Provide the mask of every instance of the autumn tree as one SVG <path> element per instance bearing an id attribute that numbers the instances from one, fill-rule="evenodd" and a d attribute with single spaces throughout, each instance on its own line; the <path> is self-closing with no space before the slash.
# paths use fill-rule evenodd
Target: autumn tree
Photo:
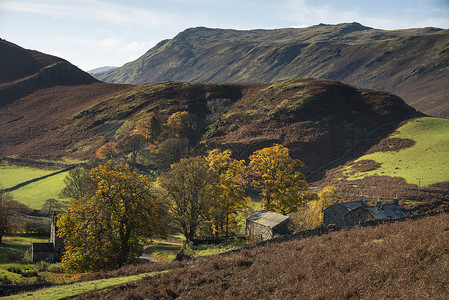
<path id="1" fill-rule="evenodd" d="M 215 227 L 215 232 L 228 235 L 230 232 L 229 223 L 235 223 L 235 216 L 240 212 L 249 209 L 252 205 L 251 198 L 245 196 L 245 189 L 247 182 L 244 176 L 244 171 L 245 165 L 243 160 L 236 160 L 231 157 L 231 150 L 220 151 L 218 148 L 208 152 L 206 160 L 211 170 L 216 173 L 216 181 L 217 193 L 216 198 L 211 207 L 210 215 Z"/>
<path id="2" fill-rule="evenodd" d="M 155 143 L 161 134 L 162 132 L 162 128 L 161 123 L 157 117 L 153 114 L 152 113 L 150 114 L 145 116 L 141 118 L 137 121 L 133 131 L 133 133 L 143 135 L 146 140 L 150 143 Z"/>
<path id="3" fill-rule="evenodd" d="M 107 160 L 113 159 L 113 158 L 117 157 L 118 152 L 117 149 L 117 142 L 115 141 L 111 141 L 107 143 L 98 148 L 96 152 L 96 157 L 100 159 Z"/>
<path id="4" fill-rule="evenodd" d="M 184 138 L 169 138 L 159 144 L 159 146 L 152 149 L 152 153 L 153 161 L 156 166 L 161 169 L 166 169 L 170 168 L 170 165 L 177 162 L 182 158 L 186 156 L 190 153 L 190 147 L 188 139 Z"/>
<path id="5" fill-rule="evenodd" d="M 158 221 L 157 213 L 158 209 L 149 178 L 138 174 L 125 165 L 108 162 L 104 165 L 100 165 L 92 170 L 90 174 L 95 187 L 94 191 L 84 196 L 73 200 L 67 212 L 60 214 L 58 221 L 59 236 L 64 239 L 66 250 L 62 260 L 64 268 L 75 271 L 86 271 L 105 269 L 114 269 L 130 262 L 141 253 L 143 239 L 152 235 L 155 231 Z"/>
<path id="6" fill-rule="evenodd" d="M 340 199 L 340 197 L 337 193 L 335 187 L 327 186 L 321 190 L 317 195 L 311 195 L 310 201 L 300 208 L 291 217 L 294 231 L 299 231 L 308 229 L 312 229 L 322 224 L 323 222 L 324 210 L 331 205 Z"/>
<path id="7" fill-rule="evenodd" d="M 181 231 L 188 241 L 192 240 L 195 236 L 199 225 L 203 222 L 209 211 L 216 194 L 216 186 L 212 183 L 216 182 L 215 175 L 210 169 L 203 157 L 192 157 L 183 159 L 171 166 L 171 170 L 164 176 L 158 178 L 158 183 L 165 191 L 166 198 L 169 202 L 169 213 L 173 222 Z"/>
<path id="8" fill-rule="evenodd" d="M 143 134 L 133 134 L 128 136 L 127 136 L 118 141 L 117 146 L 116 144 L 116 149 L 118 153 L 124 156 L 130 155 L 131 161 L 132 163 L 136 163 L 137 156 L 139 152 L 143 150 L 146 144 L 146 140 Z"/>
<path id="9" fill-rule="evenodd" d="M 169 136 L 177 138 L 184 137 L 188 137 L 192 132 L 196 130 L 196 122 L 193 116 L 185 111 L 183 112 L 177 112 L 172 114 L 168 119 L 166 125 L 168 130 Z"/>
<path id="10" fill-rule="evenodd" d="M 252 184 L 262 195 L 263 205 L 265 209 L 283 214 L 287 214 L 296 211 L 306 200 L 300 193 L 308 189 L 308 185 L 304 179 L 305 177 L 301 172 L 297 171 L 303 164 L 300 160 L 291 158 L 289 154 L 289 149 L 276 143 L 274 146 L 256 151 L 249 157 L 250 161 L 249 166 L 252 178 Z"/>

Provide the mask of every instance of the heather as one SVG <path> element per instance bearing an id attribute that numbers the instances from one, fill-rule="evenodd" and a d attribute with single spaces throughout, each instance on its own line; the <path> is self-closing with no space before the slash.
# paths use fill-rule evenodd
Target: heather
<path id="1" fill-rule="evenodd" d="M 349 231 L 340 231 L 320 236 L 276 244 L 270 244 L 226 256 L 217 256 L 199 260 L 192 266 L 142 280 L 103 292 L 92 292 L 80 298 L 85 299 L 172 299 L 176 298 L 189 299 L 356 299 L 389 299 L 393 298 L 408 299 L 447 299 L 449 292 L 449 214 L 446 213 L 413 221 L 408 221 L 363 228 L 355 228 Z"/>

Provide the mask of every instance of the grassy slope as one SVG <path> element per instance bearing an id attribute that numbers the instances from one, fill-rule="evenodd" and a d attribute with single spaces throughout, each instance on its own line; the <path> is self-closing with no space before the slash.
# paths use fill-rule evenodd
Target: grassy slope
<path id="1" fill-rule="evenodd" d="M 36 182 L 27 185 L 11 192 L 11 194 L 15 200 L 25 204 L 34 209 L 40 209 L 47 199 L 55 199 L 64 201 L 68 200 L 65 198 L 61 198 L 59 194 L 65 185 L 63 181 L 68 174 L 68 172 L 65 172 L 58 174 Z"/>
<path id="2" fill-rule="evenodd" d="M 0 277 L 5 277 L 15 283 L 24 283 L 36 281 L 36 277 L 30 278 L 24 277 L 19 274 L 12 272 L 8 271 L 8 268 L 13 267 L 30 270 L 35 270 L 34 264 L 25 264 L 19 263 L 23 255 L 24 251 L 34 243 L 43 243 L 48 242 L 47 238 L 34 237 L 18 236 L 14 236 L 8 235 L 3 237 L 3 242 L 0 246 Z"/>
<path id="3" fill-rule="evenodd" d="M 448 154 L 449 144 L 449 120 L 445 119 L 424 117 L 412 121 L 400 127 L 391 137 L 405 138 L 414 140 L 416 143 L 414 146 L 396 151 L 378 152 L 362 156 L 356 161 L 365 160 L 373 160 L 381 164 L 378 169 L 366 172 L 358 172 L 348 177 L 349 180 L 358 179 L 374 175 L 378 175 L 403 177 L 407 183 L 411 183 L 418 184 L 420 177 L 421 186 L 426 186 L 438 182 L 449 181 L 449 158 Z"/>
<path id="4" fill-rule="evenodd" d="M 47 175 L 57 171 L 55 170 L 48 170 L 29 167 L 21 167 L 14 165 L 4 165 L 0 167 L 0 182 L 4 188 L 9 188 L 14 186 L 18 184 L 29 180 Z"/>

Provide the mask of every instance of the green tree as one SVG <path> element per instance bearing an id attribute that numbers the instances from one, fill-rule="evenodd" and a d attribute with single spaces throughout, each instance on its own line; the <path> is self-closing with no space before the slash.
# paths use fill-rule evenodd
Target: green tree
<path id="1" fill-rule="evenodd" d="M 140 175 L 135 171 L 130 170 L 128 166 L 108 162 L 93 169 L 90 174 L 95 187 L 93 192 L 72 201 L 68 211 L 61 214 L 58 220 L 59 231 L 58 235 L 64 239 L 66 251 L 61 262 L 66 270 L 83 271 L 88 271 L 104 269 L 115 269 L 131 261 L 142 252 L 142 240 L 154 234 L 158 221 L 158 206 L 148 177 Z"/>
<path id="2" fill-rule="evenodd" d="M 217 196 L 211 208 L 210 214 L 215 228 L 215 232 L 228 235 L 230 232 L 230 223 L 235 224 L 235 218 L 239 212 L 249 209 L 252 205 L 251 198 L 245 196 L 245 188 L 247 184 L 244 174 L 245 165 L 243 160 L 236 160 L 231 157 L 231 150 L 220 151 L 218 148 L 208 152 L 206 160 L 211 170 L 216 173 Z"/>
<path id="3" fill-rule="evenodd" d="M 216 182 L 215 175 L 210 169 L 203 157 L 184 158 L 178 163 L 173 164 L 170 171 L 164 176 L 158 178 L 159 185 L 165 190 L 165 194 L 169 204 L 169 213 L 172 220 L 185 236 L 187 241 L 191 240 L 195 237 L 198 227 L 205 219 L 209 211 L 216 194 L 216 186 L 212 183 Z"/>
<path id="4" fill-rule="evenodd" d="M 45 203 L 43 205 L 40 210 L 40 213 L 47 216 L 53 214 L 53 212 L 60 212 L 66 210 L 68 206 L 67 203 L 62 202 L 55 199 L 47 199 Z"/>
<path id="5" fill-rule="evenodd" d="M 88 167 L 82 168 L 84 167 L 78 167 L 70 170 L 68 175 L 64 179 L 65 186 L 61 192 L 61 196 L 68 198 L 75 199 L 79 198 L 84 197 L 93 192 L 95 188 L 95 184 L 92 179 Z"/>
<path id="6" fill-rule="evenodd" d="M 301 161 L 290 157 L 288 148 L 276 143 L 274 146 L 256 151 L 249 157 L 250 161 L 249 166 L 252 178 L 252 185 L 259 190 L 263 198 L 263 205 L 265 209 L 283 214 L 287 214 L 296 211 L 299 207 L 303 205 L 306 199 L 300 192 L 308 189 L 308 185 L 304 179 L 306 177 L 301 173 L 296 170 L 304 165 Z"/>
<path id="7" fill-rule="evenodd" d="M 0 186 L 0 245 L 2 242 L 2 238 L 3 236 L 10 227 L 11 223 L 10 223 L 12 215 L 12 198 L 9 194 L 4 192 Z"/>

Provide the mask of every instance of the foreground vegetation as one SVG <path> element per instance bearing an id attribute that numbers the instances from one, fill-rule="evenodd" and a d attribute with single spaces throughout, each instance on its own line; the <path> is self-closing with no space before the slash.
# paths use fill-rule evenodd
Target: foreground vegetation
<path id="1" fill-rule="evenodd" d="M 80 299 L 122 299 L 129 298 L 162 299 L 229 299 L 353 299 L 391 298 L 412 299 L 447 299 L 449 292 L 449 213 L 414 221 L 409 221 L 364 228 L 356 228 L 350 231 L 340 231 L 321 236 L 258 247 L 227 256 L 216 256 L 199 261 L 191 267 L 148 278 L 103 292 L 90 292 Z"/>
<path id="2" fill-rule="evenodd" d="M 407 183 L 419 184 L 423 187 L 440 182 L 449 181 L 449 161 L 447 153 L 449 146 L 449 120 L 438 118 L 424 117 L 413 120 L 398 128 L 397 132 L 391 135 L 390 138 L 410 139 L 415 142 L 414 145 L 395 151 L 386 151 L 376 152 L 362 156 L 356 161 L 368 160 L 372 160 L 380 164 L 379 167 L 373 170 L 362 172 L 355 172 L 347 178 L 349 180 L 360 179 L 370 176 L 380 175 L 404 178 Z M 353 171 L 350 167 L 347 171 Z"/>
<path id="3" fill-rule="evenodd" d="M 9 297 L 9 299 L 31 299 L 36 300 L 40 299 L 44 300 L 49 299 L 66 299 L 69 297 L 74 297 L 92 290 L 101 291 L 107 288 L 114 286 L 120 285 L 138 280 L 148 276 L 153 276 L 157 274 L 163 273 L 164 271 L 159 272 L 143 273 L 143 274 L 128 276 L 114 278 L 108 279 L 102 279 L 84 282 L 77 283 L 49 288 L 42 289 L 38 291 L 30 293 L 14 295 Z"/>

